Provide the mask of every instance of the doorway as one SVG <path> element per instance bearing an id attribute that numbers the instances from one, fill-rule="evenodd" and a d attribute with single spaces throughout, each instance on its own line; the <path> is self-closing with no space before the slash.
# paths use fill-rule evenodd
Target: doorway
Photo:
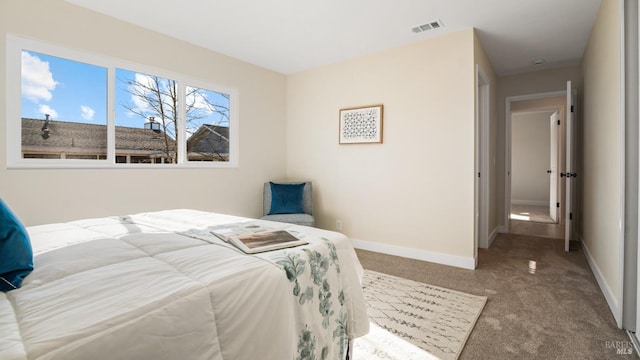
<path id="1" fill-rule="evenodd" d="M 555 224 L 559 223 L 558 210 L 560 203 L 558 199 L 559 179 L 558 173 L 559 151 L 559 118 L 560 108 L 555 109 L 537 109 L 530 111 L 522 111 L 512 110 L 512 125 L 511 130 L 512 148 L 511 187 L 510 220 Z"/>
<path id="2" fill-rule="evenodd" d="M 478 248 L 488 248 L 490 245 L 490 237 L 488 232 L 489 194 L 489 117 L 490 95 L 490 85 L 489 78 L 480 67 L 476 64 L 476 81 L 477 87 L 476 91 L 475 138 L 475 174 L 475 213 L 475 225 L 474 229 L 475 235 L 474 257 L 477 265 L 478 253 Z"/>
<path id="3" fill-rule="evenodd" d="M 565 168 L 565 152 L 567 95 L 565 91 L 552 92 L 512 97 L 506 98 L 506 150 L 505 209 L 505 232 L 545 237 L 564 238 L 564 215 L 565 184 L 560 172 Z"/>

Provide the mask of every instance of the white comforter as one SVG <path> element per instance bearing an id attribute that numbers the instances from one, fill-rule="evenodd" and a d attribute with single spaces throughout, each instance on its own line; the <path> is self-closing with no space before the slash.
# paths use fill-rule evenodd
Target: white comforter
<path id="1" fill-rule="evenodd" d="M 169 210 L 121 217 L 112 217 L 38 226 L 28 228 L 35 254 L 35 269 L 24 281 L 20 289 L 0 294 L 0 359 L 227 359 L 332 359 L 345 358 L 344 340 L 367 334 L 369 325 L 360 284 L 362 269 L 348 239 L 339 233 L 293 225 L 268 223 L 297 232 L 311 243 L 302 247 L 248 256 L 211 235 L 206 228 L 227 223 L 261 221 L 191 210 Z"/>

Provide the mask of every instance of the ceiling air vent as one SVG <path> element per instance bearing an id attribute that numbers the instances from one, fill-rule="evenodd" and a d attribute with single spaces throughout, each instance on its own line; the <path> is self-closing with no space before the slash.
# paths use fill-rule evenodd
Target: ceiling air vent
<path id="1" fill-rule="evenodd" d="M 427 24 L 420 25 L 413 28 L 412 27 L 412 32 L 415 33 L 420 33 L 428 30 L 440 28 L 444 26 L 442 22 L 438 19 L 438 20 L 426 23 Z"/>

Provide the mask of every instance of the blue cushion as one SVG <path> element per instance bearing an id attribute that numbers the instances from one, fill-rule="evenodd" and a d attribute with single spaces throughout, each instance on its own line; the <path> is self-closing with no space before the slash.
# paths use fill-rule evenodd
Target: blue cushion
<path id="1" fill-rule="evenodd" d="M 19 288 L 22 284 L 23 278 L 27 276 L 33 269 L 33 254 L 28 234 L 25 228 L 15 215 L 11 211 L 1 198 L 0 200 L 0 291 L 5 292 Z"/>
<path id="2" fill-rule="evenodd" d="M 270 182 L 271 196 L 271 205 L 269 215 L 276 214 L 295 214 L 304 213 L 303 202 L 303 190 L 306 183 L 294 184 L 279 184 Z"/>

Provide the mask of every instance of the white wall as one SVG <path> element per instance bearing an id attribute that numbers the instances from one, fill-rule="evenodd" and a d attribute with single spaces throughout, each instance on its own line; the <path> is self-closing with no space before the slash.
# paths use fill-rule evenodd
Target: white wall
<path id="1" fill-rule="evenodd" d="M 533 113 L 526 113 L 512 114 L 512 181 L 511 204 L 549 205 L 550 190 L 549 185 L 549 175 L 546 171 L 550 168 L 550 120 L 551 112 L 537 112 Z"/>
<path id="2" fill-rule="evenodd" d="M 583 169 L 581 175 L 583 187 L 582 198 L 583 203 L 582 240 L 593 270 L 617 320 L 620 321 L 621 267 L 621 220 L 622 202 L 621 195 L 625 189 L 621 186 L 622 176 L 622 165 L 623 139 L 621 129 L 621 105 L 622 101 L 621 84 L 621 44 L 619 0 L 604 0 L 599 12 L 583 58 L 582 69 L 584 75 L 583 138 Z"/>
<path id="3" fill-rule="evenodd" d="M 90 53 L 118 58 L 186 75 L 207 82 L 237 88 L 239 92 L 240 152 L 240 167 L 235 169 L 222 169 L 52 170 L 6 170 L 6 121 L 0 122 L 0 195 L 27 225 L 91 217 L 125 214 L 161 209 L 186 207 L 249 216 L 261 216 L 263 181 L 275 178 L 283 178 L 286 174 L 285 161 L 286 79 L 283 75 L 254 66 L 69 4 L 61 0 L 33 0 L 29 1 L 0 1 L 0 84 L 4 95 L 7 71 L 19 71 L 19 69 L 6 69 L 6 34 L 11 33 Z M 6 115 L 6 97 L 0 94 L 0 115 Z M 147 184 L 157 184 L 157 192 L 141 191 Z"/>
<path id="4" fill-rule="evenodd" d="M 343 232 L 352 238 L 388 249 L 408 249 L 407 254 L 420 255 L 433 261 L 448 262 L 463 266 L 473 266 L 474 242 L 474 98 L 475 91 L 474 36 L 472 28 L 415 44 L 289 76 L 287 86 L 287 169 L 289 178 L 305 178 L 314 181 L 317 223 L 322 228 L 335 229 L 336 218 L 342 220 Z M 338 145 L 338 109 L 384 103 L 384 144 Z"/>

